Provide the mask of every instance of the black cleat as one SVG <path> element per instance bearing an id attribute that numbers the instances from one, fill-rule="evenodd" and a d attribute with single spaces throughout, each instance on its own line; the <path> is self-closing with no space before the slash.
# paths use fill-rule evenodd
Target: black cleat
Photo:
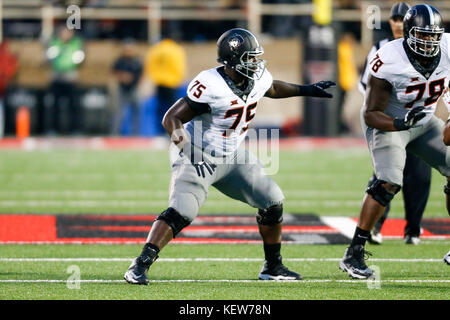
<path id="1" fill-rule="evenodd" d="M 145 263 L 141 261 L 140 257 L 136 257 L 138 258 L 135 258 L 126 272 L 124 276 L 124 278 L 128 283 L 132 284 L 147 285 L 149 281 L 147 276 L 148 270 L 150 265 L 146 264 Z"/>
<path id="2" fill-rule="evenodd" d="M 259 277 L 260 280 L 276 280 L 280 281 L 287 280 L 302 280 L 303 278 L 301 275 L 295 272 L 291 271 L 285 266 L 280 262 L 272 266 L 269 266 L 268 262 L 266 260 L 258 277 Z"/>
<path id="3" fill-rule="evenodd" d="M 131 284 L 148 285 L 149 280 L 147 276 L 148 270 L 151 265 L 158 257 L 156 251 L 152 249 L 147 250 L 148 255 L 142 256 L 142 255 L 134 259 L 130 266 L 124 275 L 124 279 Z"/>
<path id="4" fill-rule="evenodd" d="M 365 255 L 369 256 L 373 255 L 371 253 L 364 250 L 364 246 L 360 245 L 355 246 L 351 246 L 346 249 L 343 259 L 340 261 L 339 268 L 344 271 L 348 273 L 352 278 L 359 279 L 368 279 L 374 277 L 374 271 L 368 268 L 365 262 Z"/>
<path id="5" fill-rule="evenodd" d="M 450 251 L 444 256 L 443 260 L 446 264 L 450 265 Z"/>

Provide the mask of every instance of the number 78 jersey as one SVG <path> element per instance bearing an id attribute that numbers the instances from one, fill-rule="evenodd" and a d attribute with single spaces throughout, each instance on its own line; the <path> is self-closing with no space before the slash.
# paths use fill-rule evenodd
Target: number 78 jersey
<path id="1" fill-rule="evenodd" d="M 186 130 L 190 134 L 191 142 L 195 145 L 205 150 L 214 151 L 215 156 L 229 155 L 235 152 L 246 136 L 250 123 L 255 116 L 258 102 L 272 85 L 273 78 L 267 69 L 259 80 L 251 80 L 248 88 L 244 93 L 235 87 L 231 80 L 223 72 L 219 72 L 222 67 L 218 67 L 203 71 L 192 80 L 188 86 L 187 91 L 188 98 L 196 103 L 200 103 L 209 106 L 208 111 L 201 113 L 186 124 Z"/>
<path id="2" fill-rule="evenodd" d="M 399 118 L 403 118 L 408 111 L 415 107 L 424 106 L 427 116 L 418 122 L 416 126 L 422 125 L 429 121 L 435 112 L 438 101 L 448 83 L 450 68 L 449 46 L 450 38 L 450 34 L 444 34 L 442 38 L 440 47 L 441 53 L 440 61 L 432 73 L 428 75 L 424 70 L 423 74 L 416 70 L 406 53 L 403 43 L 404 39 L 400 39 L 394 40 L 386 44 L 378 50 L 375 56 L 370 62 L 370 74 L 374 77 L 386 80 L 392 85 L 392 94 L 385 112 L 388 116 Z"/>

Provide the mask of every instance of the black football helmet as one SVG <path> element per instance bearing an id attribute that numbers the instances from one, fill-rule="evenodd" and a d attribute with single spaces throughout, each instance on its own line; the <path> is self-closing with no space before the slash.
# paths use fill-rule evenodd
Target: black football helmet
<path id="1" fill-rule="evenodd" d="M 444 31 L 442 17 L 436 8 L 430 5 L 424 4 L 417 5 L 408 10 L 403 20 L 404 30 L 404 37 L 410 49 L 417 54 L 424 57 L 429 58 L 435 57 L 440 52 L 440 42 Z"/>
<path id="2" fill-rule="evenodd" d="M 244 76 L 250 79 L 260 79 L 264 73 L 266 62 L 258 57 L 265 52 L 256 37 L 250 31 L 240 28 L 234 28 L 223 33 L 217 41 L 218 53 L 217 61 L 228 67 L 232 68 Z"/>

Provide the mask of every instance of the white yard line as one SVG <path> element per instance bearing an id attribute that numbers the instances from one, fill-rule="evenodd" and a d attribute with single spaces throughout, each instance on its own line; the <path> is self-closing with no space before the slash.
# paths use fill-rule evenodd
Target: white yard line
<path id="1" fill-rule="evenodd" d="M 131 257 L 129 258 L 0 258 L 0 262 L 129 262 L 134 259 Z M 211 261 L 218 262 L 261 262 L 265 259 L 255 258 L 161 258 L 155 261 L 158 262 L 207 262 Z M 442 259 L 406 259 L 402 258 L 380 259 L 375 258 L 369 260 L 375 262 L 442 262 Z M 283 258 L 283 261 L 304 262 L 336 262 L 341 260 L 341 258 Z"/>
<path id="2" fill-rule="evenodd" d="M 304 280 L 298 281 L 294 280 L 272 281 L 250 280 L 241 280 L 219 279 L 211 280 L 213 279 L 174 279 L 172 280 L 150 280 L 150 283 L 181 283 L 179 282 L 188 283 L 244 283 L 280 283 L 293 282 L 301 284 L 302 283 L 351 283 L 355 284 L 368 283 L 441 283 L 450 283 L 450 280 L 445 279 L 441 280 L 433 280 L 421 279 L 411 280 L 413 279 L 405 280 L 392 279 L 382 280 L 331 280 L 326 279 Z M 18 279 L 7 279 L 5 280 L 0 280 L 0 283 L 68 283 L 68 282 L 72 283 L 75 281 L 62 280 L 40 279 L 37 280 L 33 279 L 28 280 Z M 85 283 L 125 283 L 125 280 L 111 280 L 101 279 L 83 280 L 81 279 L 76 282 Z"/>
<path id="3" fill-rule="evenodd" d="M 357 224 L 354 220 L 349 217 L 329 217 L 325 216 L 327 217 L 320 217 L 320 218 L 324 223 L 333 228 L 337 230 L 342 234 L 348 238 L 351 239 L 353 238 Z"/>

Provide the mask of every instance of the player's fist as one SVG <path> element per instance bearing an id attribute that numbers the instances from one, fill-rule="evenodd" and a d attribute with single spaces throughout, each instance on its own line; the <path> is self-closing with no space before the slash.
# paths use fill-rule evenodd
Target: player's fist
<path id="1" fill-rule="evenodd" d="M 334 96 L 333 95 L 325 91 L 325 89 L 336 86 L 336 83 L 332 81 L 320 81 L 311 85 L 311 96 L 316 97 L 322 97 L 331 98 Z"/>
<path id="2" fill-rule="evenodd" d="M 422 106 L 411 109 L 412 110 L 408 111 L 403 120 L 398 118 L 394 119 L 394 126 L 398 131 L 407 130 L 413 126 L 419 121 L 425 117 L 427 113 L 422 110 L 426 109 Z"/>
<path id="3" fill-rule="evenodd" d="M 408 112 L 405 116 L 404 121 L 407 126 L 411 127 L 426 116 L 426 113 L 422 111 L 425 109 L 423 106 L 419 106 L 421 107 L 414 108 L 409 111 Z"/>
<path id="4" fill-rule="evenodd" d="M 206 177 L 206 171 L 211 175 L 213 175 L 217 166 L 216 164 L 210 162 L 204 158 L 202 150 L 189 143 L 184 145 L 182 150 L 178 153 L 180 157 L 187 157 L 189 161 L 194 167 L 198 176 L 204 178 Z"/>

